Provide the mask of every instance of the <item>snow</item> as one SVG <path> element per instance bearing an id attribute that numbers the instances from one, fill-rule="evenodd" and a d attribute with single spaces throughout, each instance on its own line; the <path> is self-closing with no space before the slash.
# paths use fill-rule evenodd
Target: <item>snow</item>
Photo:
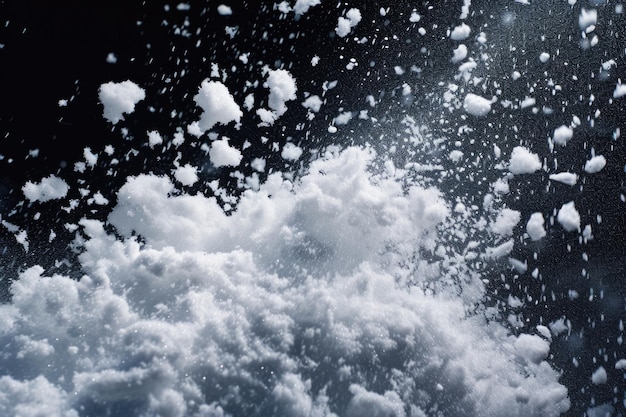
<path id="1" fill-rule="evenodd" d="M 600 366 L 593 373 L 591 379 L 592 379 L 592 383 L 596 385 L 605 384 L 607 381 L 607 373 L 604 367 Z"/>
<path id="2" fill-rule="evenodd" d="M 454 63 L 458 63 L 462 61 L 466 58 L 468 54 L 468 50 L 466 45 L 462 44 L 461 43 L 458 47 L 453 50 L 453 57 L 451 58 L 451 62 Z"/>
<path id="3" fill-rule="evenodd" d="M 467 24 L 463 23 L 462 24 L 455 27 L 453 29 L 450 34 L 451 39 L 456 41 L 460 41 L 468 38 L 471 32 L 471 28 Z"/>
<path id="4" fill-rule="evenodd" d="M 208 130 L 212 129 L 216 124 L 221 124 L 225 125 L 234 121 L 239 123 L 243 114 L 240 108 L 226 86 L 222 83 L 218 81 L 212 81 L 205 79 L 201 84 L 198 92 L 194 97 L 194 101 L 203 111 L 200 119 L 195 128 L 202 135 Z"/>
<path id="5" fill-rule="evenodd" d="M 464 100 L 463 107 L 467 113 L 477 117 L 482 117 L 487 115 L 491 110 L 491 101 L 485 98 L 478 95 L 472 93 L 468 93 Z"/>
<path id="6" fill-rule="evenodd" d="M 597 155 L 589 159 L 591 160 L 586 161 L 584 169 L 586 173 L 592 174 L 600 172 L 606 165 L 606 158 L 601 155 Z"/>
<path id="7" fill-rule="evenodd" d="M 352 8 L 346 13 L 346 17 L 339 17 L 337 26 L 335 31 L 339 37 L 344 37 L 348 35 L 354 27 L 356 27 L 362 18 L 359 8 Z"/>
<path id="8" fill-rule="evenodd" d="M 148 143 L 149 147 L 154 148 L 154 146 L 159 145 L 163 143 L 163 141 L 162 137 L 158 131 L 149 131 L 147 132 L 148 138 Z"/>
<path id="9" fill-rule="evenodd" d="M 198 181 L 197 168 L 189 164 L 185 164 L 184 166 L 180 166 L 175 169 L 174 175 L 175 179 L 183 185 L 186 186 L 191 186 Z"/>
<path id="10" fill-rule="evenodd" d="M 513 234 L 513 229 L 519 222 L 521 218 L 521 213 L 518 211 L 505 208 L 500 212 L 495 220 L 490 227 L 492 232 L 502 236 L 509 236 Z"/>
<path id="11" fill-rule="evenodd" d="M 562 125 L 554 130 L 553 137 L 553 142 L 561 146 L 565 146 L 569 140 L 573 138 L 573 129 L 568 126 Z"/>
<path id="12" fill-rule="evenodd" d="M 559 172 L 561 173 L 553 174 L 549 175 L 549 179 L 555 181 L 560 182 L 564 184 L 572 186 L 576 184 L 577 182 L 578 177 L 576 174 L 567 172 Z"/>
<path id="13" fill-rule="evenodd" d="M 25 197 L 30 201 L 37 202 L 35 201 L 44 202 L 56 199 L 65 198 L 69 190 L 69 185 L 62 179 L 54 175 L 43 178 L 39 183 L 34 183 L 28 180 L 22 188 Z"/>
<path id="14" fill-rule="evenodd" d="M 269 70 L 267 80 L 263 85 L 270 90 L 269 94 L 268 105 L 271 110 L 263 109 L 257 110 L 257 113 L 265 123 L 270 125 L 287 111 L 286 101 L 296 100 L 297 85 L 295 80 L 287 70 L 278 69 L 280 70 Z"/>
<path id="15" fill-rule="evenodd" d="M 522 146 L 518 146 L 513 149 L 509 162 L 509 170 L 511 173 L 516 175 L 521 174 L 531 174 L 542 168 L 541 163 L 537 154 L 530 152 L 530 150 Z"/>
<path id="16" fill-rule="evenodd" d="M 309 109 L 313 112 L 318 113 L 323 103 L 319 96 L 315 95 L 314 95 L 307 97 L 303 103 L 302 102 L 303 107 Z"/>
<path id="17" fill-rule="evenodd" d="M 307 13 L 310 8 L 320 4 L 322 0 L 296 0 L 295 4 L 293 7 L 293 9 L 296 15 L 302 15 L 306 13 Z"/>
<path id="18" fill-rule="evenodd" d="M 546 358 L 549 352 L 550 345 L 549 342 L 539 336 L 526 334 L 520 334 L 514 344 L 514 346 L 519 355 L 530 362 L 535 363 L 539 363 Z"/>
<path id="19" fill-rule="evenodd" d="M 239 150 L 229 145 L 227 137 L 222 139 L 212 142 L 209 152 L 211 162 L 215 167 L 234 166 L 238 166 L 242 159 L 242 155 Z"/>
<path id="20" fill-rule="evenodd" d="M 541 63 L 546 63 L 548 62 L 550 58 L 550 54 L 546 52 L 542 52 L 539 56 L 539 59 Z"/>
<path id="21" fill-rule="evenodd" d="M 218 13 L 223 16 L 228 16 L 232 15 L 232 8 L 226 5 L 222 4 L 220 4 L 217 9 Z"/>
<path id="22" fill-rule="evenodd" d="M 562 225 L 565 230 L 569 232 L 576 231 L 580 229 L 580 224 L 581 220 L 578 212 L 575 207 L 575 203 L 572 201 L 562 205 L 558 212 L 557 218 L 558 222 Z"/>
<path id="23" fill-rule="evenodd" d="M 620 98 L 626 95 L 626 84 L 617 84 L 613 93 L 613 98 Z"/>
<path id="24" fill-rule="evenodd" d="M 597 9 L 592 9 L 588 10 L 582 7 L 579 17 L 579 21 L 578 19 L 580 30 L 584 31 L 591 26 L 597 24 Z"/>
<path id="25" fill-rule="evenodd" d="M 283 148 L 282 152 L 281 153 L 282 158 L 287 160 L 294 161 L 299 159 L 302 154 L 302 148 L 301 148 L 297 146 L 292 143 L 287 143 Z"/>
<path id="26" fill-rule="evenodd" d="M 145 91 L 132 81 L 129 80 L 118 83 L 110 82 L 102 84 L 99 89 L 99 99 L 104 108 L 102 116 L 114 125 L 124 118 L 123 114 L 130 114 L 134 112 L 136 104 L 146 98 Z"/>
<path id="27" fill-rule="evenodd" d="M 544 227 L 544 223 L 545 223 L 543 215 L 539 211 L 531 214 L 526 226 L 526 230 L 528 234 L 533 241 L 537 241 L 541 239 L 546 235 L 546 231 Z"/>

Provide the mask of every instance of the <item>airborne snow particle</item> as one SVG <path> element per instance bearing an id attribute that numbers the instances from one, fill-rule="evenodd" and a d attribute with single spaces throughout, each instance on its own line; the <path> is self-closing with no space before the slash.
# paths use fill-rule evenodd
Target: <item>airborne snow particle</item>
<path id="1" fill-rule="evenodd" d="M 580 229 L 580 224 L 581 220 L 578 212 L 573 201 L 563 204 L 561 208 L 559 209 L 557 217 L 558 222 L 562 225 L 565 230 L 570 232 L 575 231 Z"/>
<path id="2" fill-rule="evenodd" d="M 576 184 L 578 176 L 576 174 L 567 172 L 562 172 L 555 174 L 551 174 L 548 179 L 555 181 L 560 182 L 564 184 L 572 186 Z"/>
<path id="3" fill-rule="evenodd" d="M 598 155 L 593 157 L 590 160 L 586 161 L 584 169 L 585 171 L 586 172 L 591 174 L 596 173 L 600 171 L 605 167 L 606 163 L 606 159 L 603 155 Z"/>
<path id="4" fill-rule="evenodd" d="M 302 154 L 302 148 L 301 148 L 297 146 L 292 143 L 287 143 L 284 147 L 281 153 L 281 157 L 284 159 L 294 161 L 299 159 Z"/>
<path id="5" fill-rule="evenodd" d="M 479 117 L 486 116 L 491 110 L 491 101 L 485 98 L 475 94 L 470 93 L 465 96 L 463 106 L 465 111 L 470 114 L 474 116 Z"/>
<path id="6" fill-rule="evenodd" d="M 592 379 L 592 383 L 596 385 L 605 384 L 607 381 L 607 373 L 604 367 L 601 366 L 593 372 L 591 379 Z"/>
<path id="7" fill-rule="evenodd" d="M 526 226 L 526 230 L 532 241 L 537 241 L 546 236 L 546 231 L 544 228 L 544 224 L 545 222 L 542 213 L 538 212 L 534 212 L 536 213 L 531 214 Z"/>
<path id="8" fill-rule="evenodd" d="M 206 78 L 201 84 L 199 91 L 194 97 L 196 104 L 203 109 L 203 111 L 197 127 L 202 134 L 217 124 L 227 124 L 233 121 L 239 123 L 243 113 L 224 84 L 218 81 L 210 81 Z"/>
<path id="9" fill-rule="evenodd" d="M 569 140 L 573 137 L 573 128 L 563 125 L 562 125 L 555 129 L 553 135 L 553 139 L 554 143 L 559 144 L 557 145 L 565 146 Z"/>
<path id="10" fill-rule="evenodd" d="M 183 185 L 186 186 L 191 186 L 196 183 L 199 179 L 197 173 L 198 169 L 196 167 L 189 164 L 185 164 L 184 166 L 180 166 L 175 169 L 174 175 L 175 179 Z"/>
<path id="11" fill-rule="evenodd" d="M 145 91 L 136 84 L 129 80 L 119 83 L 109 82 L 101 85 L 99 91 L 99 97 L 100 101 L 104 107 L 103 116 L 115 126 L 120 120 L 124 120 L 123 113 L 131 114 L 135 109 L 137 103 L 145 98 Z"/>
<path id="12" fill-rule="evenodd" d="M 460 25 L 455 27 L 450 34 L 450 38 L 453 40 L 458 41 L 468 38 L 471 32 L 471 29 L 467 24 L 463 23 Z"/>
<path id="13" fill-rule="evenodd" d="M 215 167 L 232 166 L 237 166 L 241 163 L 242 155 L 238 149 L 232 147 L 228 144 L 228 140 L 225 138 L 223 139 L 214 141 L 211 145 L 209 152 L 209 155 L 212 163 Z"/>
<path id="14" fill-rule="evenodd" d="M 223 16 L 228 16 L 232 15 L 232 8 L 226 5 L 222 4 L 220 4 L 217 9 L 218 13 Z"/>
<path id="15" fill-rule="evenodd" d="M 35 201 L 46 202 L 55 199 L 60 199 L 65 197 L 69 190 L 68 184 L 60 178 L 54 175 L 43 178 L 39 183 L 34 183 L 29 181 L 21 188 L 26 198 L 31 201 Z"/>
<path id="16" fill-rule="evenodd" d="M 521 146 L 517 146 L 512 151 L 509 163 L 509 171 L 514 174 L 528 174 L 533 173 L 542 168 L 542 166 L 536 153 L 532 153 L 526 148 Z"/>

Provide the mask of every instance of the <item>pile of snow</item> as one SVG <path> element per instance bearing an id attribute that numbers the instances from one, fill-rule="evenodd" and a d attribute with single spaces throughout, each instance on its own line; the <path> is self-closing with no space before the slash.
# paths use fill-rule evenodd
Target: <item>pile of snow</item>
<path id="1" fill-rule="evenodd" d="M 124 120 L 123 113 L 130 114 L 134 112 L 136 104 L 145 98 L 145 91 L 132 81 L 128 80 L 119 83 L 109 82 L 101 85 L 99 89 L 99 99 L 104 108 L 103 115 L 108 121 L 115 125 L 121 120 Z"/>
<path id="2" fill-rule="evenodd" d="M 39 265 L 25 270 L 12 285 L 13 302 L 0 306 L 0 343 L 4 348 L 0 361 L 2 393 L 0 408 L 13 415 L 22 410 L 45 410 L 46 414 L 73 417 L 83 413 L 94 415 L 121 410 L 127 415 L 209 416 L 228 415 L 424 415 L 434 403 L 445 414 L 508 416 L 557 416 L 570 407 L 566 389 L 557 382 L 560 375 L 545 362 L 550 343 L 535 335 L 512 336 L 502 325 L 479 314 L 470 316 L 461 298 L 453 294 L 426 292 L 410 282 L 397 282 L 406 268 L 405 262 L 437 247 L 438 228 L 450 213 L 438 190 L 412 184 L 409 177 L 372 174 L 373 151 L 350 147 L 342 152 L 330 150 L 311 164 L 308 173 L 293 182 L 274 172 L 257 191 L 246 190 L 233 213 L 227 216 L 214 198 L 177 192 L 170 178 L 149 174 L 127 178 L 108 221 L 122 241 L 95 219 L 80 221 L 86 239 L 80 259 L 86 274 L 79 281 L 62 276 L 47 277 Z M 483 282 L 477 278 L 464 283 L 466 292 L 481 291 Z M 423 268 L 428 280 L 438 275 L 437 262 Z M 506 212 L 503 228 L 508 230 L 515 214 Z M 176 177 L 180 180 L 189 169 L 183 168 Z"/>

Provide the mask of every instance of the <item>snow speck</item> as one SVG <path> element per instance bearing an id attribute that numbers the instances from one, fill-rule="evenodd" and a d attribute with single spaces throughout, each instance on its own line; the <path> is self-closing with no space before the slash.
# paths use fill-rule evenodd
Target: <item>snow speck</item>
<path id="1" fill-rule="evenodd" d="M 532 241 L 537 241 L 546 236 L 546 231 L 544 227 L 544 223 L 545 223 L 543 215 L 539 212 L 534 212 L 536 213 L 531 214 L 526 226 L 526 230 Z"/>
<path id="2" fill-rule="evenodd" d="M 548 62 L 550 58 L 550 54 L 546 52 L 542 52 L 539 56 L 539 58 L 540 62 L 544 63 Z"/>
<path id="3" fill-rule="evenodd" d="M 521 146 L 517 146 L 512 151 L 509 163 L 509 171 L 514 174 L 528 174 L 533 173 L 542 168 L 541 163 L 537 154 L 531 152 L 526 148 Z"/>
<path id="4" fill-rule="evenodd" d="M 124 120 L 123 114 L 131 114 L 135 109 L 137 103 L 145 98 L 145 91 L 132 81 L 128 80 L 119 83 L 109 82 L 101 85 L 99 91 L 99 97 L 100 101 L 104 107 L 103 114 L 104 118 L 113 124 L 117 124 L 120 120 Z"/>
<path id="5" fill-rule="evenodd" d="M 225 138 L 223 139 L 214 141 L 211 145 L 209 152 L 209 155 L 212 163 L 215 167 L 232 166 L 237 166 L 241 163 L 242 155 L 238 149 L 232 147 L 228 144 L 228 140 Z"/>
<path id="6" fill-rule="evenodd" d="M 606 159 L 603 155 L 599 155 L 592 157 L 590 160 L 586 161 L 584 169 L 587 173 L 591 174 L 596 173 L 600 171 L 605 167 L 606 163 Z"/>
<path id="7" fill-rule="evenodd" d="M 60 178 L 54 175 L 43 178 L 39 183 L 34 183 L 29 181 L 21 188 L 26 198 L 30 201 L 37 201 L 44 202 L 56 199 L 60 199 L 65 197 L 69 190 L 68 184 Z"/>
<path id="8" fill-rule="evenodd" d="M 463 106 L 465 111 L 470 114 L 474 116 L 479 117 L 486 116 L 491 110 L 491 101 L 485 98 L 475 94 L 470 93 L 465 96 Z"/>
<path id="9" fill-rule="evenodd" d="M 557 219 L 562 226 L 565 230 L 570 232 L 579 230 L 581 221 L 580 216 L 578 212 L 575 207 L 575 203 L 572 201 L 562 205 L 558 212 Z"/>

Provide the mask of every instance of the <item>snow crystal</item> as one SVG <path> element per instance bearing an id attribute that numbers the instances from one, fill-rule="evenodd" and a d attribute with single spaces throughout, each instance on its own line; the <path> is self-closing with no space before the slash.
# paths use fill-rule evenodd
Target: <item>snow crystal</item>
<path id="1" fill-rule="evenodd" d="M 199 91 L 194 97 L 194 100 L 198 106 L 202 108 L 203 112 L 200 119 L 197 123 L 197 129 L 200 135 L 211 129 L 217 124 L 227 124 L 233 121 L 239 123 L 243 113 L 226 86 L 222 83 L 218 81 L 210 81 L 206 78 L 201 84 Z"/>
<path id="2" fill-rule="evenodd" d="M 526 148 L 521 146 L 517 146 L 512 151 L 509 163 L 509 171 L 513 174 L 528 174 L 533 173 L 542 168 L 541 163 L 537 154 L 531 152 Z"/>
<path id="3" fill-rule="evenodd" d="M 43 178 L 39 183 L 34 183 L 29 181 L 21 188 L 26 198 L 30 201 L 35 201 L 46 202 L 51 200 L 64 198 L 67 194 L 69 190 L 68 184 L 60 178 L 54 175 Z"/>
<path id="4" fill-rule="evenodd" d="M 130 114 L 134 112 L 136 104 L 145 98 L 145 91 L 136 84 L 129 80 L 119 83 L 109 82 L 101 85 L 99 89 L 99 100 L 104 107 L 103 116 L 110 122 L 115 125 L 121 120 L 124 120 L 123 113 Z"/>
<path id="5" fill-rule="evenodd" d="M 184 164 L 186 165 L 177 167 L 174 173 L 174 178 L 184 186 L 191 186 L 198 181 L 197 168 L 189 164 Z"/>
<path id="6" fill-rule="evenodd" d="M 600 366 L 599 368 L 594 371 L 591 378 L 593 383 L 597 385 L 604 384 L 607 382 L 607 373 L 604 367 Z"/>
<path id="7" fill-rule="evenodd" d="M 542 238 L 547 234 L 544 228 L 544 223 L 545 223 L 543 215 L 539 212 L 534 212 L 536 213 L 531 214 L 526 226 L 526 230 L 531 239 L 534 241 L 540 240 Z"/>
<path id="8" fill-rule="evenodd" d="M 242 155 L 238 149 L 232 147 L 228 144 L 228 140 L 226 138 L 212 142 L 209 152 L 211 162 L 215 167 L 232 166 L 237 166 L 241 163 Z"/>
<path id="9" fill-rule="evenodd" d="M 282 158 L 288 160 L 294 161 L 299 159 L 302 154 L 302 148 L 301 148 L 297 146 L 292 143 L 287 143 L 284 147 L 281 153 Z"/>
<path id="10" fill-rule="evenodd" d="M 474 116 L 479 117 L 486 116 L 491 110 L 491 101 L 485 98 L 472 93 L 468 93 L 464 100 L 463 106 L 465 111 L 470 114 Z"/>
<path id="11" fill-rule="evenodd" d="M 580 229 L 580 224 L 581 220 L 578 212 L 575 207 L 575 204 L 572 200 L 571 202 L 563 204 L 561 208 L 559 209 L 557 217 L 558 222 L 561 224 L 566 231 L 575 231 Z"/>
<path id="12" fill-rule="evenodd" d="M 462 25 L 457 26 L 451 31 L 450 36 L 451 39 L 457 41 L 463 40 L 469 37 L 471 30 L 470 26 L 464 23 L 460 24 Z"/>
<path id="13" fill-rule="evenodd" d="M 590 160 L 586 161 L 584 169 L 587 173 L 591 174 L 596 173 L 600 171 L 604 168 L 606 164 L 606 160 L 604 156 L 600 155 L 599 155 L 592 157 Z"/>
<path id="14" fill-rule="evenodd" d="M 559 144 L 557 145 L 565 146 L 569 140 L 573 137 L 573 129 L 568 126 L 562 125 L 555 129 L 553 135 L 553 139 L 554 143 Z"/>
<path id="15" fill-rule="evenodd" d="M 555 181 L 560 182 L 564 184 L 572 186 L 576 184 L 577 182 L 578 177 L 576 174 L 567 172 L 559 172 L 561 173 L 553 174 L 549 175 L 549 179 Z"/>

